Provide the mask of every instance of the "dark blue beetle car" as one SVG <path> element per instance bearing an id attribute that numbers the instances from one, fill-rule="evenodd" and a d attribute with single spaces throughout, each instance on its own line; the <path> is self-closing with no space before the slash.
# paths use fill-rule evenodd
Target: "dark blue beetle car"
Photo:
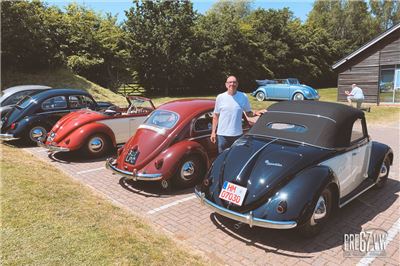
<path id="1" fill-rule="evenodd" d="M 317 91 L 311 87 L 300 83 L 297 78 L 289 78 L 287 79 L 265 80 L 257 80 L 258 87 L 252 94 L 258 101 L 262 101 L 270 99 L 275 100 L 317 100 L 320 98 Z"/>
<path id="2" fill-rule="evenodd" d="M 104 102 L 97 103 L 90 94 L 82 90 L 70 89 L 51 89 L 24 98 L 19 102 L 13 108 L 6 116 L 2 117 L 1 124 L 1 129 L 0 140 L 7 140 L 23 138 L 31 143 L 35 143 L 40 138 L 44 137 L 57 121 L 63 116 L 73 111 L 84 108 L 88 108 L 96 110 L 105 109 L 113 104 Z"/>
<path id="3" fill-rule="evenodd" d="M 239 222 L 261 227 L 281 229 L 297 228 L 306 236 L 312 236 L 318 233 L 329 218 L 334 207 L 342 207 L 371 187 L 382 187 L 387 180 L 393 159 L 393 152 L 387 145 L 373 141 L 369 137 L 363 112 L 345 105 L 333 103 L 308 101 L 292 102 L 287 101 L 272 105 L 259 119 L 249 132 L 235 142 L 232 146 L 217 157 L 201 185 L 197 187 L 195 192 L 202 202 L 216 212 Z"/>

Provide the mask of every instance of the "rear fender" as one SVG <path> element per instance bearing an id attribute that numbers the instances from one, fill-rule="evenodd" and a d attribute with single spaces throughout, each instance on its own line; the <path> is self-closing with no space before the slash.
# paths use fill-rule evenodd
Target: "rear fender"
<path id="1" fill-rule="evenodd" d="M 80 127 L 76 129 L 71 133 L 69 134 L 62 140 L 58 143 L 59 146 L 68 148 L 71 150 L 76 150 L 82 147 L 84 143 L 88 137 L 94 134 L 103 134 L 109 137 L 114 147 L 116 146 L 115 136 L 112 130 L 107 126 L 103 124 L 99 123 L 90 123 Z"/>
<path id="2" fill-rule="evenodd" d="M 338 188 L 338 181 L 329 167 L 325 166 L 314 166 L 316 167 L 309 168 L 296 175 L 292 180 L 279 190 L 269 199 L 267 203 L 254 211 L 254 216 L 257 217 L 273 220 L 282 221 L 290 220 L 295 221 L 300 225 L 304 223 L 310 219 L 317 201 L 324 188 L 329 185 L 332 185 L 337 192 Z M 276 209 L 281 201 L 286 201 L 287 205 L 287 211 L 281 214 L 276 211 Z M 332 195 L 337 197 L 337 194 L 334 190 Z M 337 202 L 335 198 L 333 202 Z"/>
<path id="3" fill-rule="evenodd" d="M 368 176 L 376 180 L 379 174 L 381 166 L 385 158 L 388 156 L 390 160 L 390 165 L 394 164 L 393 163 L 393 153 L 392 149 L 388 146 L 384 144 L 378 142 L 372 141 L 372 145 L 370 158 L 368 172 Z"/>
<path id="4" fill-rule="evenodd" d="M 192 141 L 181 141 L 171 146 L 162 152 L 145 167 L 143 171 L 147 173 L 162 173 L 164 179 L 169 179 L 173 177 L 180 162 L 185 156 L 196 155 L 200 157 L 206 165 L 208 170 L 209 164 L 209 159 L 206 150 L 201 145 L 196 142 Z M 162 167 L 156 170 L 155 163 L 162 159 L 163 161 Z"/>
<path id="5" fill-rule="evenodd" d="M 17 126 L 15 130 L 12 132 L 15 137 L 20 137 L 24 136 L 25 132 L 27 132 L 31 127 L 35 125 L 39 125 L 44 127 L 48 130 L 52 129 L 52 124 L 41 116 L 32 116 L 24 118 L 17 122 Z"/>

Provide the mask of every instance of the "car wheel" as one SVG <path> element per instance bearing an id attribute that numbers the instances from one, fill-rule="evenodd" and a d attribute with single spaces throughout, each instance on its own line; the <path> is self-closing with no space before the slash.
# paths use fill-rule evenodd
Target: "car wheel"
<path id="1" fill-rule="evenodd" d="M 102 134 L 94 134 L 89 137 L 86 142 L 84 146 L 84 150 L 86 154 L 90 157 L 101 157 L 105 155 L 108 151 L 111 145 L 109 139 L 106 135 Z"/>
<path id="2" fill-rule="evenodd" d="M 42 139 L 40 138 L 45 138 L 47 134 L 47 129 L 44 127 L 39 125 L 35 125 L 28 130 L 27 138 L 26 138 L 29 143 L 32 144 L 36 144 L 37 140 Z"/>
<path id="3" fill-rule="evenodd" d="M 332 192 L 327 186 L 322 192 L 318 199 L 311 216 L 309 220 L 303 225 L 299 229 L 300 234 L 306 237 L 312 237 L 318 234 L 327 222 L 329 217 L 332 210 L 332 204 L 333 200 L 332 196 Z"/>
<path id="4" fill-rule="evenodd" d="M 390 169 L 390 161 L 388 157 L 386 157 L 383 162 L 381 166 L 380 170 L 375 187 L 379 189 L 384 187 L 387 181 Z"/>
<path id="5" fill-rule="evenodd" d="M 293 97 L 293 100 L 304 100 L 305 99 L 303 94 L 301 93 L 295 93 Z"/>
<path id="6" fill-rule="evenodd" d="M 258 101 L 264 101 L 265 99 L 265 93 L 261 91 L 259 91 L 258 93 L 257 91 L 256 98 Z"/>
<path id="7" fill-rule="evenodd" d="M 174 181 L 175 185 L 181 188 L 185 188 L 194 186 L 203 178 L 205 171 L 205 165 L 203 161 L 197 156 L 190 155 L 184 158 L 180 163 L 177 169 L 177 172 L 173 181 Z"/>

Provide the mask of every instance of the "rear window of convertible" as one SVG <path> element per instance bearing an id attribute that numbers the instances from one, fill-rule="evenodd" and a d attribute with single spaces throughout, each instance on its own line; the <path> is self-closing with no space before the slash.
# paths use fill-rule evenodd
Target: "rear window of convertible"
<path id="1" fill-rule="evenodd" d="M 307 127 L 301 125 L 285 123 L 275 122 L 271 122 L 273 123 L 269 123 L 265 126 L 268 128 L 281 131 L 291 132 L 302 133 L 306 132 L 308 130 Z"/>
<path id="2" fill-rule="evenodd" d="M 172 128 L 178 122 L 179 118 L 179 117 L 176 113 L 168 111 L 160 110 L 156 110 L 148 117 L 144 124 L 149 125 L 155 126 L 163 128 Z"/>

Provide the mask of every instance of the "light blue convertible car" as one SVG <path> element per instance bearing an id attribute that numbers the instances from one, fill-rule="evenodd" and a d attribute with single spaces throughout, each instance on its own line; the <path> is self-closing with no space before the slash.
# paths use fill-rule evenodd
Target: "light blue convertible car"
<path id="1" fill-rule="evenodd" d="M 282 100 L 318 100 L 320 97 L 317 91 L 311 87 L 300 83 L 297 78 L 286 78 L 288 79 L 265 80 L 256 80 L 259 87 L 251 94 L 259 101 L 263 101 L 267 99 Z"/>

